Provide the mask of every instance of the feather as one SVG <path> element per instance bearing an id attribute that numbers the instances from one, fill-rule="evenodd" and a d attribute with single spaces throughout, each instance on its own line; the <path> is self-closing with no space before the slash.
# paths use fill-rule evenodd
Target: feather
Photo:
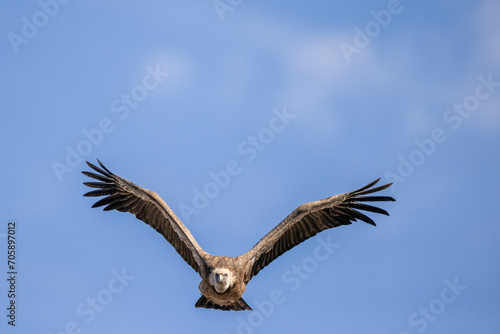
<path id="1" fill-rule="evenodd" d="M 114 209 L 118 211 L 132 213 L 138 218 L 155 229 L 167 239 L 186 262 L 196 271 L 201 275 L 204 273 L 206 252 L 199 246 L 190 232 L 172 211 L 158 195 L 146 189 L 140 187 L 112 173 L 101 161 L 97 160 L 99 167 L 87 161 L 87 165 L 99 174 L 87 171 L 81 171 L 84 175 L 102 182 L 84 182 L 87 187 L 99 189 L 85 193 L 84 196 L 90 197 L 101 196 L 106 196 L 95 202 L 92 206 L 94 208 L 104 206 L 103 211 L 109 211 Z"/>
<path id="2" fill-rule="evenodd" d="M 359 203 L 351 203 L 350 206 L 352 208 L 360 210 L 368 211 L 376 213 L 383 214 L 388 216 L 389 215 L 388 212 L 380 208 L 365 204 Z"/>
<path id="3" fill-rule="evenodd" d="M 94 188 L 110 188 L 115 187 L 115 184 L 110 182 L 84 182 L 83 184 L 89 187 Z"/>
<path id="4" fill-rule="evenodd" d="M 91 191 L 84 194 L 84 196 L 88 197 L 105 196 L 114 194 L 118 191 L 117 190 L 113 188 L 111 189 L 103 189 Z"/>
<path id="5" fill-rule="evenodd" d="M 121 194 L 118 193 L 104 198 L 103 198 L 95 203 L 94 204 L 92 207 L 93 208 L 99 207 L 104 205 L 109 204 L 113 202 L 118 200 L 118 201 L 124 198 L 125 198 L 125 196 Z"/>
<path id="6" fill-rule="evenodd" d="M 395 201 L 395 199 L 391 197 L 387 196 L 355 196 L 357 197 L 353 197 L 351 201 L 362 202 L 367 201 L 365 202 L 382 201 Z"/>
<path id="7" fill-rule="evenodd" d="M 88 166 L 95 170 L 96 171 L 110 178 L 112 177 L 111 173 L 109 173 L 98 167 L 91 163 L 87 161 Z"/>
<path id="8" fill-rule="evenodd" d="M 105 177 L 91 172 L 83 171 L 82 172 L 83 174 L 87 176 L 98 180 L 101 181 L 105 182 L 105 183 L 110 181 L 112 180 L 108 177 Z"/>
<path id="9" fill-rule="evenodd" d="M 356 195 L 364 195 L 380 191 L 385 189 L 392 185 L 392 183 L 388 183 L 390 184 L 383 185 L 378 187 L 365 190 L 358 192 L 356 192 Z"/>
<path id="10" fill-rule="evenodd" d="M 302 204 L 258 242 L 250 251 L 243 255 L 247 260 L 255 265 L 249 267 L 246 273 L 246 281 L 248 281 L 262 269 L 273 261 L 280 255 L 318 233 L 327 229 L 349 224 L 359 220 L 375 226 L 374 220 L 358 210 L 362 210 L 380 214 L 388 215 L 387 211 L 377 207 L 361 203 L 364 202 L 395 201 L 391 196 L 362 196 L 387 189 L 391 184 L 374 187 L 380 180 L 380 178 L 354 191 L 330 197 L 319 201 Z M 271 253 L 273 256 L 262 255 Z"/>

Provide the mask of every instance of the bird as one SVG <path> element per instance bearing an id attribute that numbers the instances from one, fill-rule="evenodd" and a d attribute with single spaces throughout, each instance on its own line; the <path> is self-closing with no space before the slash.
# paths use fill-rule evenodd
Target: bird
<path id="1" fill-rule="evenodd" d="M 201 277 L 199 288 L 201 295 L 195 304 L 195 308 L 202 308 L 229 311 L 253 310 L 242 297 L 248 283 L 255 276 L 265 267 L 284 253 L 320 232 L 360 220 L 375 226 L 375 222 L 359 210 L 388 215 L 388 211 L 362 202 L 396 201 L 393 197 L 368 195 L 388 188 L 392 183 L 374 187 L 379 182 L 380 178 L 356 190 L 300 205 L 260 240 L 247 252 L 237 257 L 215 256 L 203 251 L 189 230 L 157 193 L 141 187 L 113 173 L 97 159 L 99 167 L 87 161 L 88 166 L 96 172 L 82 171 L 83 174 L 98 181 L 86 182 L 82 184 L 97 190 L 88 191 L 84 196 L 93 197 L 105 196 L 93 204 L 92 208 L 104 206 L 103 211 L 116 210 L 122 212 L 129 212 L 159 232 L 175 249 L 178 253 Z"/>

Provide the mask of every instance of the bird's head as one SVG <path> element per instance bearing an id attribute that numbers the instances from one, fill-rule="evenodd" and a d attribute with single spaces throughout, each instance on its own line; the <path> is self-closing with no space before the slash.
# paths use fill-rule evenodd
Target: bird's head
<path id="1" fill-rule="evenodd" d="M 223 268 L 217 268 L 212 271 L 210 275 L 210 282 L 218 293 L 222 293 L 224 292 L 232 285 L 233 281 L 233 276 L 230 270 Z"/>

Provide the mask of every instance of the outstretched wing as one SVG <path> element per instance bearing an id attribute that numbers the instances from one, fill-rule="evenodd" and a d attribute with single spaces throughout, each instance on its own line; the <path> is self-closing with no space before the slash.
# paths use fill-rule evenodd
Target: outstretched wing
<path id="1" fill-rule="evenodd" d="M 88 192 L 83 196 L 106 196 L 95 203 L 92 208 L 107 205 L 103 210 L 107 211 L 115 209 L 122 212 L 129 212 L 155 229 L 164 236 L 167 240 L 190 266 L 201 275 L 205 268 L 204 254 L 206 254 L 198 244 L 188 229 L 173 212 L 167 204 L 156 193 L 138 186 L 131 182 L 112 173 L 98 160 L 97 160 L 102 169 L 88 162 L 87 165 L 100 174 L 84 171 L 82 173 L 87 176 L 95 179 L 101 182 L 84 182 L 86 186 L 99 189 Z"/>
<path id="2" fill-rule="evenodd" d="M 394 201 L 393 197 L 383 196 L 363 196 L 386 189 L 392 184 L 388 184 L 372 188 L 380 179 L 378 179 L 355 191 L 330 197 L 325 199 L 301 205 L 265 236 L 249 251 L 241 256 L 243 262 L 247 264 L 245 275 L 246 283 L 262 269 L 285 252 L 309 238 L 326 229 L 350 224 L 358 219 L 370 224 L 375 225 L 373 220 L 357 210 L 361 210 L 388 215 L 385 210 L 360 202 L 389 201 Z"/>

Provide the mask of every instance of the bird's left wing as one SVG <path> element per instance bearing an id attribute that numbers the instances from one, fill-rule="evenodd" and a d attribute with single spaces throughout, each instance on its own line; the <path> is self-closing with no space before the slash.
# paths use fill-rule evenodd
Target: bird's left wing
<path id="1" fill-rule="evenodd" d="M 247 282 L 262 269 L 282 254 L 300 243 L 322 231 L 327 229 L 349 224 L 358 219 L 370 224 L 375 225 L 373 220 L 357 210 L 368 211 L 388 215 L 385 210 L 360 202 L 389 201 L 395 201 L 391 196 L 363 196 L 385 189 L 392 184 L 388 184 L 372 188 L 380 179 L 378 179 L 355 191 L 330 197 L 325 199 L 301 205 L 266 235 L 248 252 L 240 256 L 241 262 L 246 263 L 245 282 Z"/>
<path id="2" fill-rule="evenodd" d="M 100 174 L 84 171 L 82 173 L 87 176 L 95 179 L 101 182 L 85 182 L 84 184 L 92 188 L 97 188 L 99 189 L 88 192 L 83 196 L 106 196 L 95 203 L 92 208 L 107 205 L 103 210 L 106 211 L 115 209 L 122 212 L 129 212 L 155 229 L 166 238 L 168 242 L 172 245 L 185 261 L 197 272 L 202 276 L 205 266 L 205 253 L 196 241 L 191 233 L 159 195 L 154 192 L 138 186 L 131 182 L 112 173 L 98 160 L 99 165 L 103 168 L 98 167 L 87 161 L 88 166 Z"/>

